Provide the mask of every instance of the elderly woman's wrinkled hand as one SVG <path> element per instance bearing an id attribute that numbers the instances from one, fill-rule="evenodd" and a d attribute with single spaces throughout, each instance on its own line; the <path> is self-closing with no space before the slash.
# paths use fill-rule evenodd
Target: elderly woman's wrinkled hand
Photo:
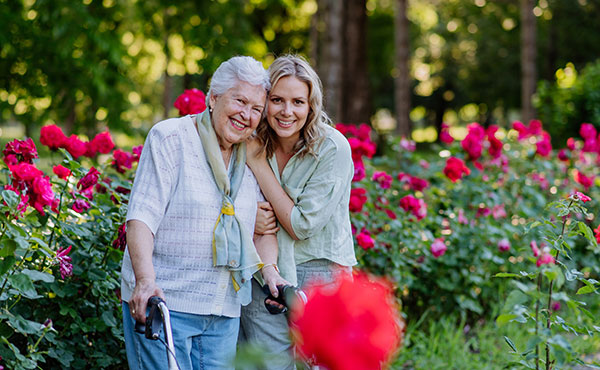
<path id="1" fill-rule="evenodd" d="M 270 264 L 265 266 L 261 271 L 263 277 L 265 282 L 268 286 L 271 293 L 274 297 L 278 297 L 278 291 L 277 286 L 282 285 L 293 285 L 283 278 L 275 268 L 274 265 Z"/>
<path id="2" fill-rule="evenodd" d="M 259 235 L 274 234 L 279 230 L 279 227 L 277 226 L 276 217 L 272 207 L 270 203 L 265 201 L 266 202 L 258 202 L 256 218 L 255 224 L 255 228 L 254 232 Z"/>
<path id="3" fill-rule="evenodd" d="M 142 279 L 137 281 L 130 301 L 128 302 L 131 315 L 137 322 L 145 323 L 146 317 L 146 311 L 148 299 L 153 296 L 158 296 L 164 300 L 165 298 L 163 291 L 156 284 L 155 280 L 147 279 Z"/>

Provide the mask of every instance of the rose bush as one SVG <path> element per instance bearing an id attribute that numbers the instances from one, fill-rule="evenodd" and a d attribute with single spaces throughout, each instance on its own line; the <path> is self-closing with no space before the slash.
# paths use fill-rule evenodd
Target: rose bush
<path id="1" fill-rule="evenodd" d="M 404 311 L 412 318 L 420 317 L 424 312 L 441 314 L 460 311 L 471 317 L 484 317 L 497 308 L 509 288 L 505 280 L 493 277 L 498 273 L 527 269 L 529 245 L 537 236 L 523 233 L 525 225 L 535 220 L 550 201 L 577 191 L 591 191 L 592 198 L 597 191 L 595 184 L 600 148 L 595 132 L 585 125 L 582 139 L 570 138 L 565 149 L 556 154 L 552 149 L 549 136 L 540 121 L 535 120 L 527 124 L 515 122 L 512 129 L 502 135 L 494 125 L 486 129 L 475 123 L 469 125 L 467 136 L 462 140 L 455 140 L 445 128 L 443 144 L 437 147 L 436 154 L 415 152 L 414 147 L 401 138 L 387 144 L 393 150 L 385 156 L 370 158 L 362 148 L 374 146 L 364 126 L 359 140 L 355 126 L 337 125 L 341 132 L 351 138 L 355 166 L 363 175 L 354 178 L 350 207 L 359 265 L 374 273 L 389 276 L 395 282 L 398 295 L 402 298 Z M 580 236 L 576 238 L 573 259 L 588 276 L 597 277 L 600 271 L 589 256 L 599 251 L 589 248 L 590 243 Z M 580 221 L 595 229 L 592 215 Z M 539 263 L 551 260 L 549 254 L 544 254 Z M 369 235 L 369 243 L 364 243 L 364 235 Z"/>
<path id="2" fill-rule="evenodd" d="M 59 127 L 52 125 L 42 128 L 40 141 L 50 149 L 60 153 L 63 159 L 54 165 L 49 176 L 36 166 L 37 149 L 32 139 L 10 141 L 3 151 L 0 209 L 0 367 L 25 369 L 44 368 L 126 368 L 122 335 L 119 290 L 126 207 L 132 176 L 132 162 L 120 167 L 111 154 L 114 144 L 108 132 L 101 133 L 88 142 L 73 135 L 67 138 Z"/>

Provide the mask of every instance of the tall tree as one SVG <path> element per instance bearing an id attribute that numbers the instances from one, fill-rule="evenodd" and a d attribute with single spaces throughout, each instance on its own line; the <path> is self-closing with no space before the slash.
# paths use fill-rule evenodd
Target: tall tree
<path id="1" fill-rule="evenodd" d="M 342 101 L 341 114 L 338 119 L 343 122 L 348 123 L 369 123 L 371 112 L 370 89 L 368 75 L 367 61 L 366 26 L 367 22 L 366 5 L 366 0 L 350 0 L 346 2 L 344 22 L 344 37 L 343 44 L 344 56 L 342 62 L 343 73 L 342 90 Z"/>
<path id="2" fill-rule="evenodd" d="M 341 103 L 343 66 L 343 22 L 343 14 L 344 8 L 342 2 L 337 0 L 320 0 L 318 13 L 322 13 L 323 20 L 326 25 L 323 30 L 323 41 L 322 54 L 319 63 L 319 71 L 323 81 L 325 96 L 325 103 L 327 111 L 334 121 L 341 117 L 342 107 Z"/>
<path id="3" fill-rule="evenodd" d="M 532 97 L 535 92 L 536 82 L 536 19 L 533 12 L 536 0 L 521 0 L 521 8 L 520 12 L 521 18 L 521 93 L 522 119 L 527 122 L 535 117 L 535 111 L 532 102 Z"/>
<path id="4" fill-rule="evenodd" d="M 409 117 L 411 102 L 411 97 L 409 67 L 409 58 L 410 54 L 409 43 L 409 28 L 407 16 L 407 0 L 396 0 L 395 27 L 395 63 L 397 74 L 395 77 L 395 90 L 396 133 L 401 136 L 410 137 L 412 129 L 412 124 Z"/>
<path id="5" fill-rule="evenodd" d="M 312 31 L 311 59 L 318 62 L 317 69 L 323 82 L 325 94 L 325 102 L 327 111 L 334 121 L 353 123 L 369 122 L 371 111 L 371 103 L 367 61 L 366 30 L 367 25 L 366 0 L 352 0 L 345 2 L 334 0 L 318 0 L 318 12 L 313 15 L 312 27 L 316 28 L 317 35 Z"/>

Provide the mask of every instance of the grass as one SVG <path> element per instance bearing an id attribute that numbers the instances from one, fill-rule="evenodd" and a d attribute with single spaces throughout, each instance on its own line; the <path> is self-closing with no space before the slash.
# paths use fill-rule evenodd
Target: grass
<path id="1" fill-rule="evenodd" d="M 522 351 L 530 336 L 525 325 L 512 322 L 499 328 L 494 321 L 485 321 L 481 320 L 471 326 L 459 318 L 449 316 L 436 320 L 428 319 L 426 314 L 418 322 L 409 324 L 406 332 L 404 346 L 393 363 L 390 369 L 414 370 L 421 369 L 425 370 L 442 369 L 468 370 L 491 369 L 520 369 L 525 367 L 514 367 L 506 365 L 516 360 L 505 340 L 504 335 L 508 337 L 516 344 L 518 349 Z M 600 352 L 600 335 L 595 337 L 581 336 L 573 336 L 570 343 L 576 351 L 583 354 L 588 358 Z"/>

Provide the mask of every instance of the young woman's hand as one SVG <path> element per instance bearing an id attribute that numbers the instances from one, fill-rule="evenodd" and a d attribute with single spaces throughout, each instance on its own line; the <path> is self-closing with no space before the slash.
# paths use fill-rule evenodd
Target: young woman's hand
<path id="1" fill-rule="evenodd" d="M 266 152 L 261 150 L 261 144 L 259 140 L 254 137 L 250 137 L 246 142 L 246 162 L 252 170 L 256 165 L 261 163 L 266 162 Z"/>
<path id="2" fill-rule="evenodd" d="M 275 214 L 270 203 L 265 201 L 266 202 L 258 202 L 257 212 L 256 216 L 255 227 L 254 233 L 262 235 L 270 234 L 274 234 L 280 229 L 277 225 Z"/>

